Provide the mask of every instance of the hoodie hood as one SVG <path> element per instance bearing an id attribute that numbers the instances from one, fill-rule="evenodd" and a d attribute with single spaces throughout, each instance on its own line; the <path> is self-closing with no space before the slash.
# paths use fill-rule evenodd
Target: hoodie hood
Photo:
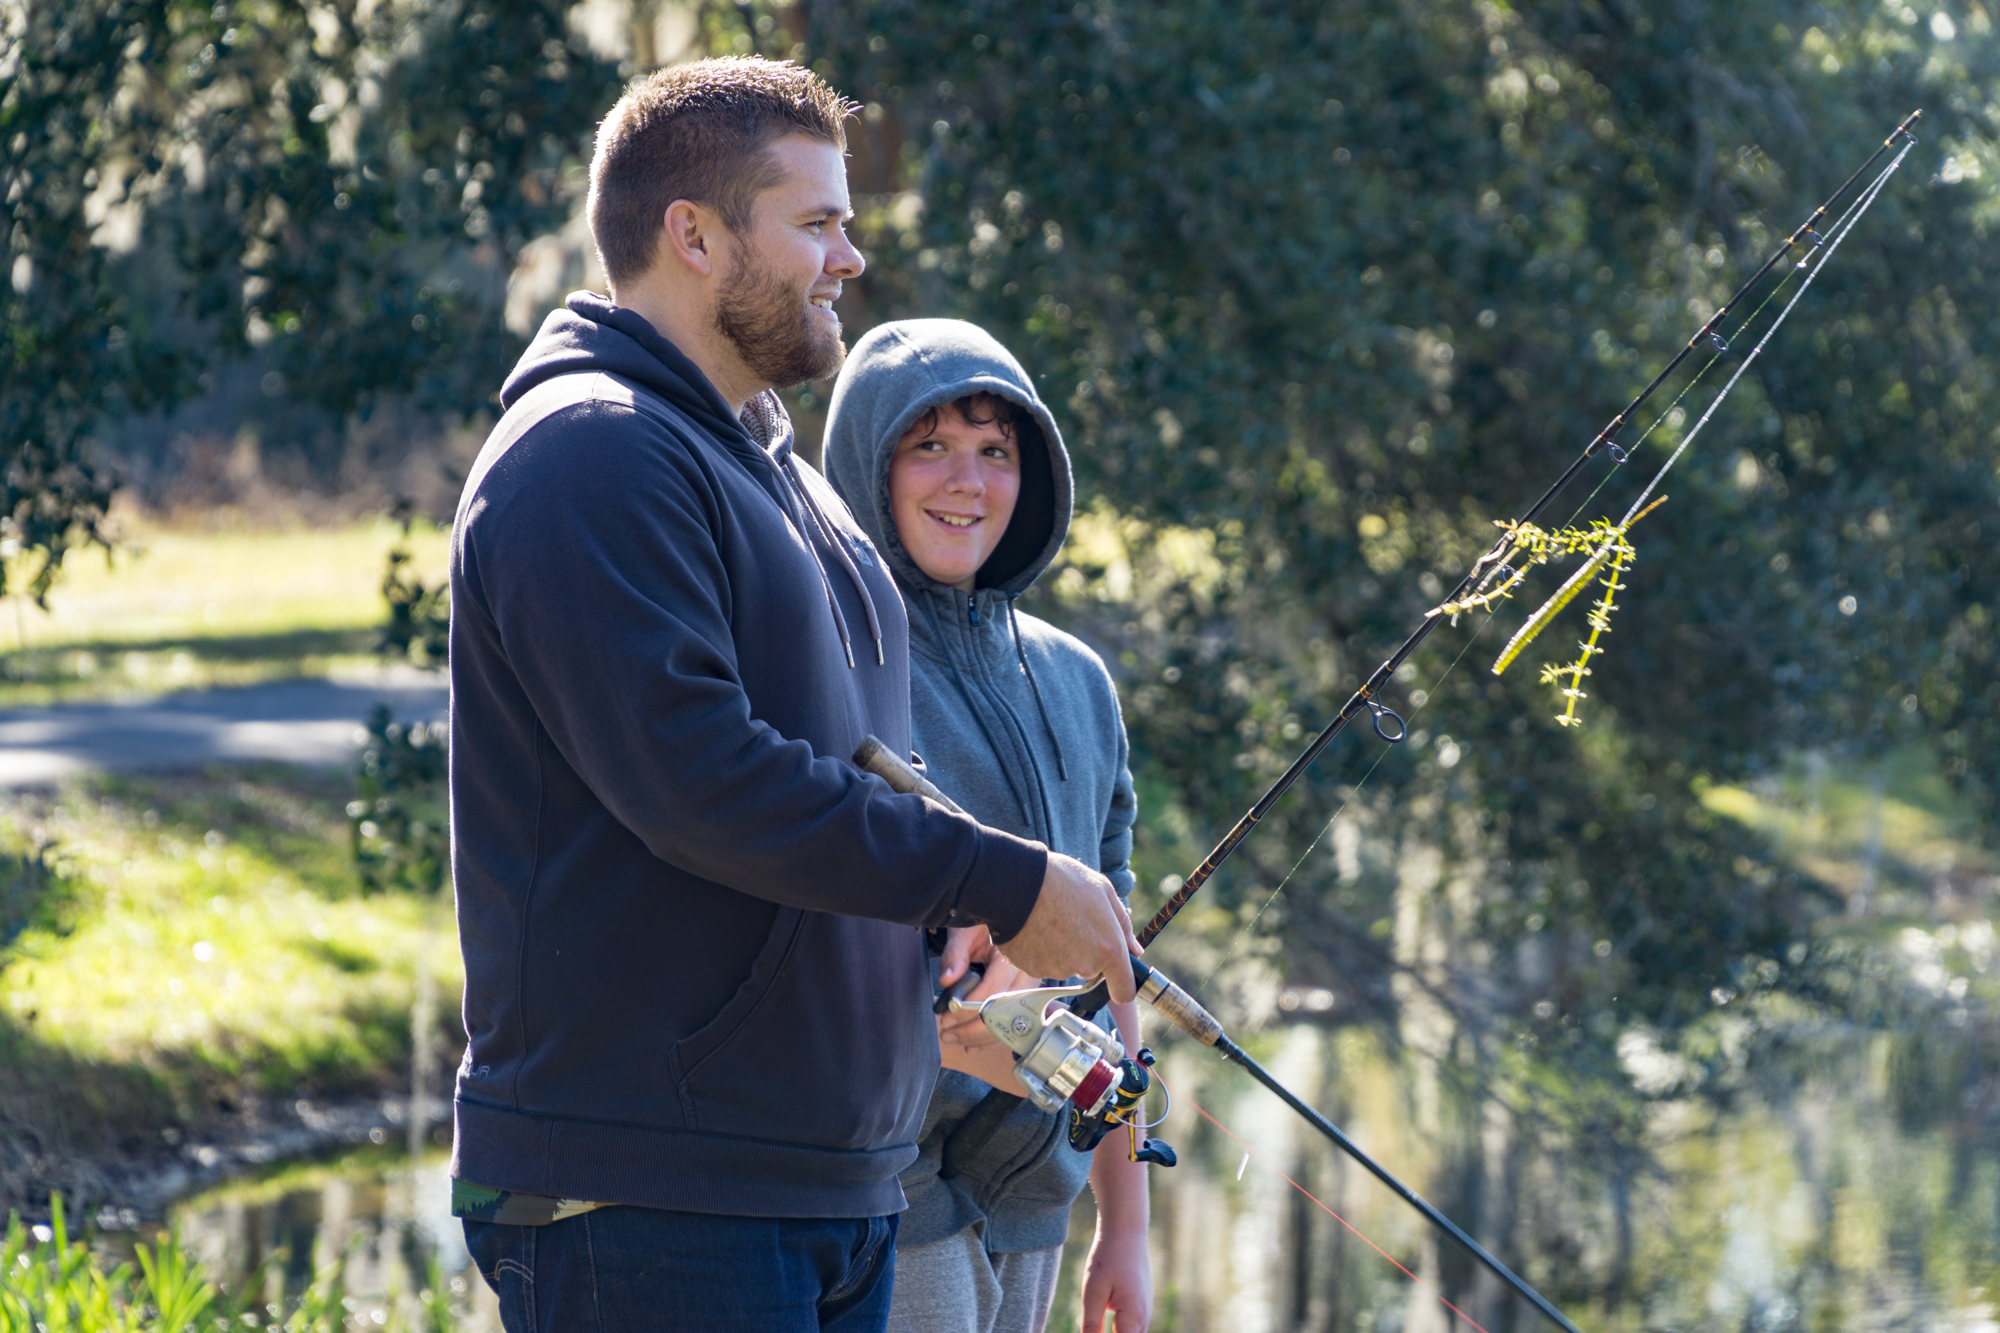
<path id="1" fill-rule="evenodd" d="M 564 308 L 551 312 L 502 386 L 499 400 L 508 409 L 535 387 L 556 376 L 581 372 L 607 373 L 632 381 L 672 403 L 732 448 L 748 446 L 768 452 L 783 466 L 792 450 L 793 434 L 789 418 L 776 394 L 767 390 L 748 401 L 741 416 L 732 415 L 722 397 L 699 367 L 637 312 L 618 306 L 602 295 L 580 290 L 567 297 Z"/>
<path id="2" fill-rule="evenodd" d="M 871 330 L 849 353 L 834 388 L 827 420 L 824 459 L 828 478 L 905 588 L 956 595 L 956 590 L 929 578 L 913 561 L 897 535 L 889 499 L 889 471 L 896 444 L 905 430 L 927 411 L 973 393 L 989 392 L 1013 402 L 1029 414 L 1020 431 L 1022 489 L 1006 532 L 977 575 L 977 587 L 1011 599 L 1036 582 L 1065 542 L 1074 506 L 1070 463 L 1054 418 L 1018 361 L 991 335 L 973 324 L 944 318 L 892 322 Z"/>

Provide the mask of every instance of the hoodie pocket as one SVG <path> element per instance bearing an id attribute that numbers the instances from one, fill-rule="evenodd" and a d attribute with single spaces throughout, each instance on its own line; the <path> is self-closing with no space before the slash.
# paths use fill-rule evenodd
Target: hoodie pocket
<path id="1" fill-rule="evenodd" d="M 808 911 L 776 966 L 753 1004 L 727 1007 L 734 1024 L 679 1068 L 678 1091 L 690 1126 L 708 1134 L 724 1134 L 844 1153 L 913 1145 L 936 1079 L 939 1055 L 922 935 L 908 926 Z"/>
<path id="2" fill-rule="evenodd" d="M 778 981 L 791 962 L 807 915 L 800 908 L 780 907 L 764 944 L 754 959 L 745 980 L 709 1023 L 673 1044 L 670 1050 L 674 1078 L 688 1130 L 699 1130 L 695 1099 L 690 1085 L 705 1066 L 723 1054 L 761 1008 L 769 1002 Z"/>

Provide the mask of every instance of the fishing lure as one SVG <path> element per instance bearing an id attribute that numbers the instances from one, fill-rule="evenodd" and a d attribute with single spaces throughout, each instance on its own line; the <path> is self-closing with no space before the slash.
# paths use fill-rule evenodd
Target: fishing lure
<path id="1" fill-rule="evenodd" d="M 1523 582 L 1530 567 L 1562 556 L 1588 552 L 1588 559 L 1514 634 L 1493 664 L 1492 674 L 1501 675 L 1520 653 L 1606 567 L 1605 592 L 1588 617 L 1590 636 L 1579 644 L 1580 656 L 1569 665 L 1545 667 L 1541 682 L 1558 686 L 1566 676 L 1570 684 L 1560 691 L 1570 702 L 1556 721 L 1566 726 L 1582 725 L 1574 710 L 1583 695 L 1581 677 L 1589 675 L 1588 660 L 1604 651 L 1597 642 L 1610 629 L 1609 618 L 1616 605 L 1612 598 L 1625 586 L 1618 579 L 1637 556 L 1626 535 L 1632 526 L 1667 500 L 1663 496 L 1620 523 L 1599 519 L 1588 529 L 1569 527 L 1550 533 L 1530 523 L 1499 522 L 1505 533 L 1506 553 L 1491 571 L 1507 575 L 1500 584 L 1474 590 L 1427 613 L 1431 617 L 1447 616 L 1454 620 L 1469 609 L 1493 609 Z"/>

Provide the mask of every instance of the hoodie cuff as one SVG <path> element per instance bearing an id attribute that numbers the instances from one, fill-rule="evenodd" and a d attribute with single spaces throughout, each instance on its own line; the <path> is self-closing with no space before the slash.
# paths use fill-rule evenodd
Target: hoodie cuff
<path id="1" fill-rule="evenodd" d="M 987 925 L 996 943 L 1013 937 L 1024 927 L 1037 902 L 1047 868 L 1049 851 L 1044 845 L 988 827 L 981 827 L 976 857 L 945 923 L 949 926 Z"/>

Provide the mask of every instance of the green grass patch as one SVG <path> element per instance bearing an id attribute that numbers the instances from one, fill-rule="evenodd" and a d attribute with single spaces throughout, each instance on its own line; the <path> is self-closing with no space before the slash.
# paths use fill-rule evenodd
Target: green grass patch
<path id="1" fill-rule="evenodd" d="M 337 528 L 202 531 L 135 524 L 127 545 L 110 555 L 88 550 L 72 555 L 44 610 L 19 596 L 0 609 L 0 709 L 70 701 L 155 695 L 173 690 L 313 676 L 372 663 L 386 613 L 381 586 L 388 553 L 402 537 L 400 526 L 386 518 Z M 408 537 L 409 569 L 427 582 L 440 578 L 447 558 L 448 533 L 422 524 Z"/>
<path id="2" fill-rule="evenodd" d="M 1954 793 L 1927 751 L 1909 748 L 1873 761 L 1816 761 L 1807 756 L 1754 784 L 1707 787 L 1700 795 L 1706 808 L 1763 834 L 1779 856 L 1849 901 L 1850 911 L 1881 916 L 1916 911 L 1928 915 L 1933 906 L 1977 908 L 2000 883 L 2000 865 L 1984 845 L 1974 817 Z"/>
<path id="3" fill-rule="evenodd" d="M 260 765 L 166 775 L 103 777 L 72 783 L 55 792 L 0 796 L 0 865 L 45 864 L 35 901 L 14 910 L 21 923 L 0 957 L 0 1114 L 55 1153 L 95 1151 L 174 1123 L 191 1125 L 246 1098 L 342 1095 L 398 1087 L 406 1076 L 417 954 L 424 948 L 441 995 L 453 996 L 463 980 L 447 905 L 405 893 L 362 894 L 357 887 L 344 808 L 353 780 L 345 774 Z M 442 1047 L 450 1050 L 455 1004 L 440 1006 Z"/>
<path id="4" fill-rule="evenodd" d="M 303 1290 L 288 1292 L 282 1286 L 283 1252 L 272 1257 L 280 1261 L 233 1293 L 223 1290 L 168 1232 L 160 1232 L 154 1244 L 138 1243 L 131 1261 L 120 1262 L 71 1232 L 59 1197 L 53 1200 L 51 1224 L 29 1229 L 14 1215 L 0 1241 L 0 1333 L 216 1333 L 264 1326 L 292 1333 L 335 1333 L 354 1326 L 383 1328 L 391 1333 L 447 1333 L 462 1326 L 463 1310 L 456 1308 L 435 1264 L 422 1291 L 390 1294 L 386 1302 L 359 1302 L 349 1294 L 345 1258 L 319 1272 Z"/>

